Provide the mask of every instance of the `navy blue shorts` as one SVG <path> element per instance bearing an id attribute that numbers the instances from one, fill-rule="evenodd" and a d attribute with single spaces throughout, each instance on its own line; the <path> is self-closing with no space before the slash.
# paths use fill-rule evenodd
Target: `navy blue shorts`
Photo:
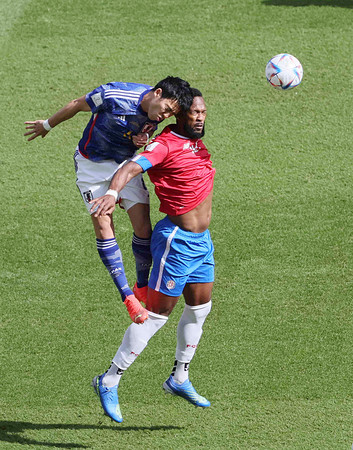
<path id="1" fill-rule="evenodd" d="M 149 287 L 168 296 L 179 297 L 182 293 L 184 288 L 187 283 L 206 283 L 214 281 L 214 249 L 209 230 L 202 233 L 194 233 L 183 230 L 174 224 L 166 217 L 157 223 L 153 231 L 151 242 L 151 249 L 153 260 L 153 266 L 149 281 Z"/>

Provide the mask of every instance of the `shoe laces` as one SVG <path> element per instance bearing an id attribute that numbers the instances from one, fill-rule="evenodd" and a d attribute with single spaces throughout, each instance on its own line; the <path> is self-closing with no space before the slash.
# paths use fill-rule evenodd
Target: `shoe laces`
<path id="1" fill-rule="evenodd" d="M 110 388 L 103 386 L 104 390 L 104 392 L 102 393 L 107 400 L 113 402 L 111 401 L 115 401 L 115 396 L 117 395 L 114 388 Z"/>

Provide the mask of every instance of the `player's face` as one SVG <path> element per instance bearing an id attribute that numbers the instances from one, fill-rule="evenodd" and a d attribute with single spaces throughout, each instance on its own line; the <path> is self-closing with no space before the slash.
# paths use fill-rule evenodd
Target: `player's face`
<path id="1" fill-rule="evenodd" d="M 162 89 L 158 89 L 154 92 L 154 96 L 151 101 L 148 110 L 148 115 L 149 119 L 159 121 L 171 117 L 179 112 L 179 106 L 176 100 L 172 99 L 164 98 L 162 96 Z"/>
<path id="2" fill-rule="evenodd" d="M 205 131 L 204 130 L 204 126 L 207 113 L 206 106 L 203 97 L 194 97 L 193 102 L 189 110 L 185 116 L 184 130 L 190 138 L 199 139 L 204 136 Z"/>

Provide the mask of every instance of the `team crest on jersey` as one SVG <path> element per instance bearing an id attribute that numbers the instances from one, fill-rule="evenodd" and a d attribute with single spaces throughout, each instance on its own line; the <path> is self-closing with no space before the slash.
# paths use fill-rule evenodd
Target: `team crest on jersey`
<path id="1" fill-rule="evenodd" d="M 193 153 L 199 152 L 198 151 L 202 148 L 198 147 L 197 142 L 196 144 L 191 146 L 190 149 Z"/>
<path id="2" fill-rule="evenodd" d="M 103 102 L 102 98 L 101 93 L 96 93 L 91 96 L 91 98 L 96 107 L 101 106 Z"/>
<path id="3" fill-rule="evenodd" d="M 150 144 L 145 148 L 145 151 L 152 152 L 154 149 L 158 144 L 158 142 L 154 142 Z"/>
<path id="4" fill-rule="evenodd" d="M 169 290 L 173 290 L 174 289 L 176 284 L 175 281 L 171 280 L 168 280 L 167 284 L 166 282 L 166 286 Z"/>
<path id="5" fill-rule="evenodd" d="M 199 151 L 202 148 L 198 147 L 197 143 L 192 145 L 190 144 L 192 143 L 188 142 L 184 144 L 183 149 L 184 150 L 188 150 L 188 148 L 191 152 L 195 153 Z"/>
<path id="6" fill-rule="evenodd" d="M 93 195 L 91 190 L 83 192 L 83 194 L 82 194 L 84 198 L 84 200 L 88 203 L 93 200 Z"/>

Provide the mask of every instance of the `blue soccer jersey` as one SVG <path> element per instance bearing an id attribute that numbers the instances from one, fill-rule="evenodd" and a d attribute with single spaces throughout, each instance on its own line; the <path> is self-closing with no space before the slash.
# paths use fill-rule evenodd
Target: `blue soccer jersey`
<path id="1" fill-rule="evenodd" d="M 114 159 L 118 164 L 133 156 L 137 149 L 132 140 L 132 136 L 140 132 L 146 132 L 151 135 L 157 127 L 157 121 L 151 121 L 142 109 L 140 105 L 142 99 L 153 87 L 143 84 L 116 82 L 106 84 L 102 85 L 86 95 L 86 100 L 92 111 L 92 116 L 83 133 L 83 135 L 79 143 L 79 150 L 83 156 L 93 161 L 99 161 L 109 159 Z"/>

